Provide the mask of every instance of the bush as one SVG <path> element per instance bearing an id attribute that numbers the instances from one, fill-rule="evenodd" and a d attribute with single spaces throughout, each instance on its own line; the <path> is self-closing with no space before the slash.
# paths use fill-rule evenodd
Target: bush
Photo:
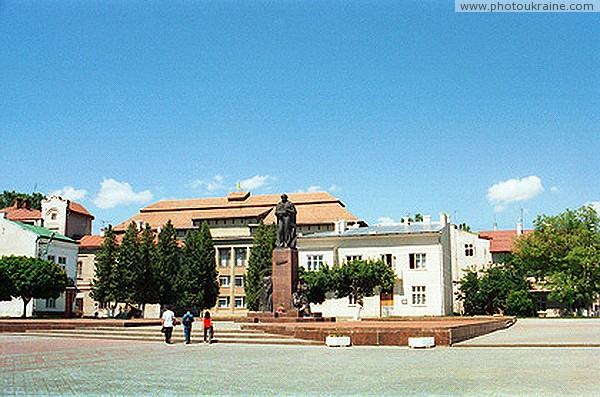
<path id="1" fill-rule="evenodd" d="M 534 303 L 531 295 L 528 291 L 524 290 L 520 290 L 518 291 L 511 291 L 508 295 L 505 302 L 506 310 L 506 314 L 511 315 L 522 317 L 528 317 L 535 316 L 536 312 Z"/>

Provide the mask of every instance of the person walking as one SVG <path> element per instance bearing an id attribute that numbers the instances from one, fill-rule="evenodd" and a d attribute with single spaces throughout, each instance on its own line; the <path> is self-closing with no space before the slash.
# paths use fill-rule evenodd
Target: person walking
<path id="1" fill-rule="evenodd" d="M 194 321 L 194 317 L 190 311 L 188 310 L 186 314 L 182 317 L 182 322 L 184 330 L 184 334 L 186 342 L 184 343 L 189 344 L 191 343 L 191 338 L 192 324 Z"/>
<path id="2" fill-rule="evenodd" d="M 172 344 L 172 336 L 173 328 L 176 323 L 176 318 L 173 311 L 168 306 L 162 315 L 161 321 L 162 327 L 161 331 L 165 333 L 165 343 Z"/>
<path id="3" fill-rule="evenodd" d="M 212 323 L 211 316 L 209 311 L 206 311 L 204 315 L 203 323 L 204 335 L 204 343 L 212 343 L 213 335 L 213 328 Z"/>

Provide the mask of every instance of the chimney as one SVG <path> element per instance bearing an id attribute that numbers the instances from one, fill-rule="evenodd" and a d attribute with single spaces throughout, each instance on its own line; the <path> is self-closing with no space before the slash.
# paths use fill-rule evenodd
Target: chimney
<path id="1" fill-rule="evenodd" d="M 518 221 L 516 227 L 516 232 L 517 236 L 518 236 L 522 235 L 523 231 L 522 221 Z"/>
<path id="2" fill-rule="evenodd" d="M 448 224 L 450 220 L 448 215 L 442 212 L 440 212 L 440 222 L 442 226 L 444 226 Z"/>
<path id="3" fill-rule="evenodd" d="M 339 220 L 335 222 L 334 226 L 334 230 L 335 234 L 339 235 L 343 234 L 344 231 L 347 230 L 347 224 L 346 220 Z"/>

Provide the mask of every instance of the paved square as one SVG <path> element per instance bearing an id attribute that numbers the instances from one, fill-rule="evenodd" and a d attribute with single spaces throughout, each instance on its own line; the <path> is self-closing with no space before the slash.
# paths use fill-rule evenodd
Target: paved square
<path id="1" fill-rule="evenodd" d="M 193 345 L 82 339 L 49 338 L 0 334 L 0 382 L 3 396 L 65 396 L 228 395 L 326 395 L 330 396 L 345 395 L 530 396 L 587 396 L 600 395 L 599 348 L 438 348 L 423 350 L 393 347 L 362 347 L 342 348 L 227 344 Z"/>

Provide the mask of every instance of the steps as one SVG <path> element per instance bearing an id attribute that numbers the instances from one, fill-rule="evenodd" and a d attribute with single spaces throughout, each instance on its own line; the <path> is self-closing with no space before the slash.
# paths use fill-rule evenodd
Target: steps
<path id="1" fill-rule="evenodd" d="M 79 338 L 121 340 L 130 340 L 154 342 L 164 341 L 164 336 L 160 332 L 160 326 L 150 326 L 126 328 L 122 327 L 101 326 L 93 328 L 42 330 L 28 330 L 25 334 L 46 337 Z M 230 322 L 219 322 L 213 321 L 215 332 L 213 343 L 263 344 L 298 345 L 324 345 L 319 342 L 299 339 L 288 336 L 269 334 L 259 330 L 242 330 L 240 325 Z M 184 343 L 183 327 L 180 325 L 175 327 L 172 339 L 174 343 Z M 203 333 L 201 326 L 192 330 L 192 343 L 202 343 Z"/>

